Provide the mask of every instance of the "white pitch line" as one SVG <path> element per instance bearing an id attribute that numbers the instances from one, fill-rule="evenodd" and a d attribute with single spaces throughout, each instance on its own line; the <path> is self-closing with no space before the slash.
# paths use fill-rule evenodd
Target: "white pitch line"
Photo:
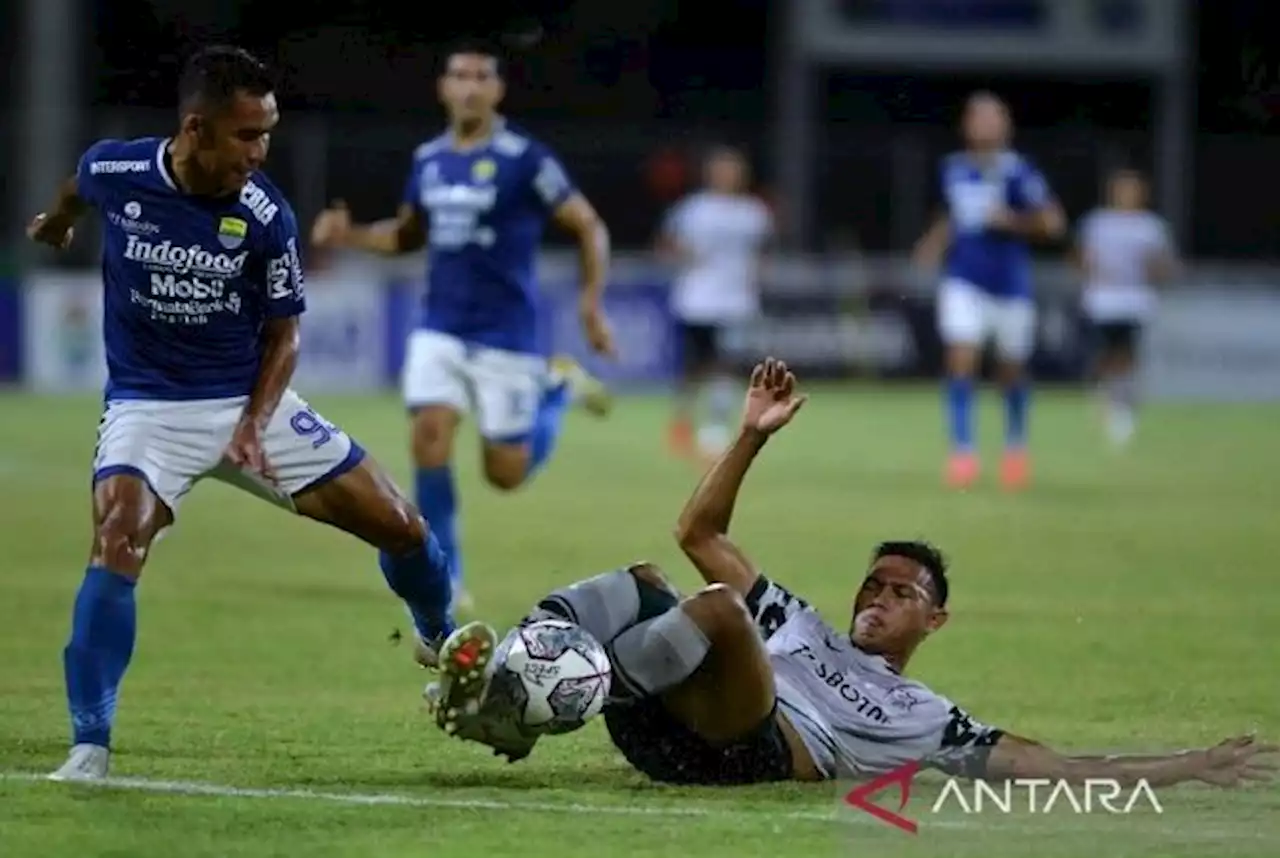
<path id="1" fill-rule="evenodd" d="M 159 794 L 248 799 L 283 799 L 367 806 L 391 806 L 466 810 L 479 810 L 703 819 L 833 823 L 883 828 L 885 824 L 867 815 L 850 812 L 739 810 L 705 806 L 590 804 L 497 799 L 429 797 L 387 793 L 358 793 L 324 792 L 301 788 L 253 788 L 204 783 L 113 777 L 98 781 L 72 782 L 72 786 L 138 791 Z M 1038 821 L 1005 818 L 990 822 L 963 819 L 919 820 L 922 835 L 931 829 L 1037 834 L 1064 834 L 1097 830 L 1100 826 L 1072 824 L 1042 816 Z M 1192 820 L 1190 824 L 1167 821 L 1162 817 L 1147 824 L 1118 823 L 1109 830 L 1116 835 L 1127 833 L 1189 841 L 1258 840 L 1270 837 L 1270 833 L 1240 829 L 1206 828 Z M 28 772 L 0 772 L 0 782 L 49 783 L 46 775 Z"/>

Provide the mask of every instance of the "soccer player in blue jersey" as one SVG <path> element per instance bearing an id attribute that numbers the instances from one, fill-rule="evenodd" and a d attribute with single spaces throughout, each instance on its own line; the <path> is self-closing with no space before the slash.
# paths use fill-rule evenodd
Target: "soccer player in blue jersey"
<path id="1" fill-rule="evenodd" d="M 586 340 L 597 353 L 612 355 L 614 343 L 600 302 L 607 275 L 609 240 L 604 223 L 546 146 L 506 122 L 497 109 L 505 91 L 497 52 L 485 45 L 468 43 L 451 50 L 437 87 L 449 119 L 449 130 L 416 149 L 397 216 L 371 225 L 353 225 L 345 206 L 322 213 L 313 227 L 312 240 L 317 246 L 353 248 L 385 255 L 404 254 L 428 246 L 427 288 L 421 318 L 409 341 L 402 378 L 404 399 L 411 413 L 417 499 L 459 577 L 462 569 L 456 526 L 458 504 L 450 462 L 456 428 L 463 414 L 473 411 L 483 440 L 483 470 L 490 485 L 503 490 L 516 490 L 549 461 L 568 405 L 577 400 L 598 415 L 607 412 L 607 394 L 576 363 L 560 357 L 549 362 L 540 354 L 536 261 L 543 227 L 548 218 L 577 236 L 581 265 L 580 316 Z"/>
<path id="2" fill-rule="evenodd" d="M 269 73 L 255 58 L 240 49 L 212 46 L 191 57 L 179 81 L 179 127 L 173 137 L 98 141 L 85 152 L 51 207 L 32 221 L 27 235 L 38 242 L 60 248 L 70 245 L 75 223 L 92 208 L 103 216 L 104 335 L 109 377 L 94 456 L 93 485 L 94 542 L 76 601 L 63 663 L 74 741 L 68 760 L 51 778 L 89 781 L 107 776 L 117 694 L 133 653 L 136 635 L 135 588 L 152 543 L 173 524 L 181 501 L 196 482 L 211 476 L 294 512 L 346 531 L 377 548 L 387 584 L 409 607 L 419 639 L 418 660 L 430 663 L 434 645 L 452 630 L 448 560 L 424 519 L 357 443 L 317 413 L 289 387 L 298 356 L 305 300 L 295 215 L 280 191 L 260 172 L 279 113 Z"/>
<path id="3" fill-rule="evenodd" d="M 932 266 L 945 256 L 943 280 L 938 297 L 938 324 L 946 349 L 946 400 L 949 419 L 951 450 L 946 477 L 951 486 L 967 487 L 979 477 L 979 462 L 974 449 L 972 406 L 975 378 L 985 344 L 994 341 L 1005 405 L 1005 446 L 1000 479 L 1009 488 L 1022 488 L 1030 476 L 1026 445 L 1029 392 L 1025 368 L 1034 346 L 1036 320 L 1031 277 L 1030 242 L 1061 238 L 1066 228 L 1065 216 L 1041 173 L 1021 154 L 1010 148 L 1012 125 L 1007 106 L 994 95 L 982 91 L 969 97 L 962 122 L 966 148 L 942 159 L 940 177 L 946 209 L 916 246 L 916 261 Z"/>

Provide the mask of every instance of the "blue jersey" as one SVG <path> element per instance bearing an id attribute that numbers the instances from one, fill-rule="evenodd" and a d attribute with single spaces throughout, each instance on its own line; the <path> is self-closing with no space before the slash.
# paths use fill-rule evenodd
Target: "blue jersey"
<path id="1" fill-rule="evenodd" d="M 546 147 L 530 137 L 501 123 L 487 142 L 465 151 L 457 149 L 448 133 L 417 148 L 402 200 L 420 212 L 428 230 L 428 272 L 421 327 L 451 335 L 467 342 L 520 353 L 536 353 L 539 349 L 536 270 L 538 250 L 549 214 L 576 191 L 558 160 Z"/>
<path id="2" fill-rule="evenodd" d="M 241 396 L 252 392 L 260 365 L 260 333 L 265 320 L 299 315 L 305 310 L 296 218 L 287 201 L 264 176 L 255 173 L 240 193 L 220 198 L 195 197 L 179 190 L 166 163 L 167 139 L 146 138 L 135 140 L 102 140 L 90 147 L 81 158 L 77 172 L 78 195 L 103 215 L 104 336 L 108 377 L 106 399 L 193 400 Z"/>
<path id="3" fill-rule="evenodd" d="M 950 154 L 942 161 L 940 177 L 951 228 L 951 241 L 944 269 L 948 277 L 966 281 L 994 296 L 1009 298 L 1028 298 L 1032 295 L 1030 250 L 1024 240 L 989 228 L 985 225 L 993 210 L 1002 207 L 1016 213 L 1036 211 L 1050 204 L 1050 192 L 1042 175 L 1021 155 L 1011 152 L 1000 153 L 989 165 L 980 164 L 967 153 Z"/>

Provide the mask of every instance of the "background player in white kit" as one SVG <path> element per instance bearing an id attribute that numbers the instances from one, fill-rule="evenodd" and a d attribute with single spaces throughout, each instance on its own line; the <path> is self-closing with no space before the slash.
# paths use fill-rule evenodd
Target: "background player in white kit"
<path id="1" fill-rule="evenodd" d="M 717 456 L 728 442 L 737 386 L 722 359 L 723 337 L 759 313 L 759 271 L 763 252 L 774 230 L 772 216 L 766 205 L 749 191 L 750 169 L 746 156 L 737 149 L 723 146 L 713 149 L 704 161 L 704 188 L 680 200 L 666 216 L 657 242 L 660 256 L 678 266 L 669 304 L 678 326 L 679 376 L 669 441 L 673 451 L 681 456 L 697 452 L 703 456 Z M 705 422 L 695 419 L 699 396 L 705 390 L 707 396 Z"/>
<path id="2" fill-rule="evenodd" d="M 771 360 L 755 368 L 737 440 L 703 479 L 681 515 L 677 530 L 680 546 L 710 586 L 682 602 L 653 565 L 639 564 L 583 581 L 544 597 L 529 619 L 553 617 L 574 622 L 607 645 L 614 681 L 604 715 L 611 739 L 632 765 L 655 780 L 678 783 L 717 784 L 860 777 L 916 762 L 964 777 L 1148 780 L 1153 787 L 1194 779 L 1225 785 L 1268 777 L 1269 762 L 1257 757 L 1276 750 L 1245 736 L 1192 752 L 1148 757 L 1068 756 L 973 719 L 964 709 L 903 674 L 916 648 L 947 622 L 949 587 L 943 555 L 925 542 L 886 542 L 878 546 L 857 592 L 847 633 L 830 626 L 810 606 L 764 576 L 727 535 L 735 502 L 747 469 L 772 434 L 787 424 L 805 402 L 786 366 Z M 461 738 L 479 742 L 514 760 L 528 755 L 538 739 L 515 726 L 504 694 L 487 695 L 502 679 L 487 685 L 451 659 L 460 642 L 493 641 L 494 633 L 475 622 L 458 630 L 441 649 L 442 684 L 428 690 L 441 726 Z M 484 699 L 476 714 L 467 714 L 469 701 Z M 501 677 L 494 661 L 487 676 Z"/>
<path id="3" fill-rule="evenodd" d="M 1139 171 L 1124 169 L 1110 175 L 1107 185 L 1105 205 L 1088 213 L 1079 224 L 1075 256 L 1084 274 L 1082 309 L 1090 325 L 1108 439 L 1117 446 L 1128 444 L 1136 429 L 1136 409 L 1139 397 L 1137 370 L 1142 331 L 1156 307 L 1155 285 L 1173 276 L 1177 266 L 1177 253 L 1167 222 L 1148 208 L 1147 181 Z"/>
<path id="4" fill-rule="evenodd" d="M 458 596 L 470 601 L 461 587 L 462 553 L 457 533 L 458 502 L 451 465 L 454 437 L 462 416 L 473 412 L 483 441 L 483 474 L 493 487 L 509 491 L 526 484 L 551 460 L 567 408 L 576 400 L 597 416 L 608 412 L 607 391 L 572 360 L 562 356 L 548 362 L 541 349 L 537 259 L 545 223 L 551 220 L 577 238 L 581 267 L 580 319 L 586 344 L 598 354 L 613 355 L 614 345 L 601 302 L 608 274 L 609 238 L 605 225 L 547 146 L 507 122 L 497 111 L 505 91 L 497 48 L 467 41 L 449 51 L 437 88 L 449 117 L 449 129 L 416 149 L 396 217 L 370 225 L 354 225 L 343 206 L 324 212 L 313 227 L 312 242 L 319 246 L 345 246 L 386 255 L 408 253 L 428 245 L 427 282 L 421 317 L 408 342 L 403 371 L 403 395 L 411 416 L 416 499 L 450 557 Z"/>
<path id="5" fill-rule="evenodd" d="M 1029 457 L 1026 443 L 1030 390 L 1026 365 L 1034 350 L 1036 323 L 1029 242 L 1062 236 L 1066 227 L 1066 217 L 1040 172 L 1023 155 L 1009 148 L 1013 126 L 1006 104 L 991 93 L 978 92 L 967 100 L 962 123 L 966 149 L 943 158 L 939 175 L 946 209 L 916 246 L 917 261 L 931 268 L 945 255 L 944 275 L 938 294 L 938 326 L 946 351 L 946 408 L 951 447 L 945 479 L 954 487 L 967 487 L 978 478 L 980 470 L 973 429 L 974 385 L 986 344 L 994 343 L 1005 407 L 1005 435 L 1000 477 L 1006 488 L 1021 488 L 1029 480 Z"/>
<path id="6" fill-rule="evenodd" d="M 180 503 L 196 482 L 212 476 L 304 516 L 332 525 L 380 549 L 380 565 L 390 588 L 405 601 L 413 616 L 420 660 L 429 661 L 435 644 L 452 630 L 448 560 L 420 515 L 358 444 L 310 408 L 289 386 L 298 357 L 304 290 L 296 220 L 288 202 L 261 172 L 279 115 L 269 73 L 256 59 L 239 49 L 216 47 L 191 57 L 179 81 L 180 127 L 174 137 L 100 141 L 89 148 L 47 212 L 37 216 L 27 231 L 33 240 L 60 248 L 69 246 L 76 221 L 92 207 L 104 217 L 104 335 L 109 375 L 93 464 L 94 546 L 77 598 L 63 661 L 74 744 L 67 762 L 51 777 L 63 780 L 97 779 L 106 776 L 119 687 L 131 659 L 136 637 L 135 588 L 152 543 L 173 524 Z"/>

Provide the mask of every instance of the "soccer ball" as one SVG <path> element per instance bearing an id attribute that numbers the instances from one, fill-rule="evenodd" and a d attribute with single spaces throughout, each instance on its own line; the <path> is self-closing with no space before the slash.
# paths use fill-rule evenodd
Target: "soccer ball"
<path id="1" fill-rule="evenodd" d="M 601 712 L 611 685 L 611 666 L 603 646 L 580 626 L 562 620 L 547 619 L 534 622 L 517 629 L 508 641 L 507 651 L 501 662 L 506 681 L 499 683 L 506 691 L 524 726 L 542 733 L 566 733 L 577 729 Z"/>

